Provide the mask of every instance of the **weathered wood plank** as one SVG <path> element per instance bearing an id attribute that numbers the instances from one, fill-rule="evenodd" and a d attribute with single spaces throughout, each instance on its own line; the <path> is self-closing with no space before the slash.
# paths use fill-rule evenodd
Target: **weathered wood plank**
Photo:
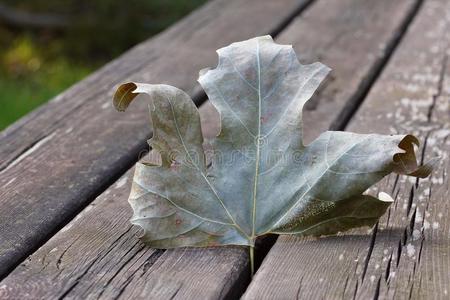
<path id="1" fill-rule="evenodd" d="M 352 131 L 368 133 L 414 133 L 424 142 L 421 148 L 424 161 L 436 156 L 442 157 L 440 163 L 430 178 L 420 181 L 418 186 L 416 179 L 392 176 L 381 182 L 374 191 L 384 191 L 392 194 L 396 201 L 374 231 L 358 230 L 340 236 L 317 239 L 303 239 L 292 237 L 280 237 L 269 253 L 245 294 L 244 299 L 269 299 L 275 295 L 282 298 L 329 299 L 351 298 L 366 299 L 448 299 L 450 295 L 450 254 L 449 223 L 450 209 L 448 199 L 450 187 L 449 174 L 450 134 L 450 63 L 450 2 L 443 0 L 428 0 L 424 5 L 399 47 L 348 128 Z"/>
<path id="2" fill-rule="evenodd" d="M 286 0 L 280 1 L 260 0 L 220 0 L 211 2 L 162 34 L 136 47 L 126 54 L 59 96 L 49 103 L 10 127 L 0 136 L 0 241 L 0 278 L 41 244 L 136 162 L 141 151 L 147 149 L 146 140 L 150 134 L 145 103 L 136 103 L 127 114 L 119 114 L 110 106 L 114 85 L 127 80 L 168 83 L 188 91 L 198 102 L 203 95 L 196 87 L 197 71 L 216 62 L 216 49 L 231 42 L 277 31 L 310 0 Z"/>
<path id="3" fill-rule="evenodd" d="M 56 235 L 0 283 L 5 297 L 26 297 L 27 293 L 31 295 L 42 295 L 48 298 L 61 296 L 74 297 L 136 297 L 141 293 L 146 297 L 169 297 L 179 289 L 176 296 L 182 298 L 221 298 L 234 291 L 238 294 L 248 281 L 247 251 L 239 248 L 226 248 L 210 250 L 181 250 L 158 252 L 144 247 L 136 239 L 136 229 L 131 229 L 128 222 L 131 212 L 126 201 L 132 174 L 128 173 L 98 198 L 76 219 Z M 335 79 L 323 87 L 321 95 L 328 95 L 325 102 L 318 98 L 316 108 L 305 112 L 310 126 L 305 130 L 308 136 L 314 136 L 317 122 L 310 115 L 322 110 L 322 105 L 331 107 L 329 115 L 323 116 L 331 123 L 350 98 L 359 91 L 360 85 L 389 52 L 378 50 L 379 43 L 392 43 L 415 5 L 414 1 L 377 1 L 379 5 L 368 2 L 345 0 L 346 1 L 316 3 L 288 28 L 289 36 L 283 33 L 284 42 L 294 43 L 294 48 L 301 54 L 310 44 L 322 52 L 321 60 L 333 62 Z M 353 31 L 358 29 L 362 35 L 372 33 L 374 20 L 380 17 L 385 25 L 369 38 L 363 39 L 364 46 L 353 43 Z M 217 118 L 210 112 L 202 112 L 210 107 L 208 103 L 201 107 L 202 115 L 210 118 L 209 124 L 216 124 Z M 335 10 L 334 17 L 322 19 L 323 5 Z M 347 40 L 332 48 L 328 46 L 340 38 Z M 351 19 L 348 10 L 358 12 L 356 20 Z M 58 282 L 59 286 L 49 289 L 49 282 Z M 318 57 L 311 56 L 304 62 L 315 61 Z M 309 34 L 310 28 L 316 28 L 316 35 Z M 166 282 L 159 282 L 157 278 L 171 278 Z M 331 57 L 341 57 L 336 62 Z M 179 277 L 175 273 L 184 270 Z M 348 65 L 352 58 L 355 63 Z M 344 82 L 352 83 L 347 86 Z"/>

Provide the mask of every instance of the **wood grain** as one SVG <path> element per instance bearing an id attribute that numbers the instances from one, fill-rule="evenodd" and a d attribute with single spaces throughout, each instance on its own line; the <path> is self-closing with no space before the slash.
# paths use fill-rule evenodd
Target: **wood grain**
<path id="1" fill-rule="evenodd" d="M 146 140 L 150 135 L 145 102 L 135 103 L 126 114 L 119 114 L 112 108 L 111 101 L 114 88 L 117 84 L 127 80 L 172 84 L 187 91 L 198 103 L 203 97 L 196 84 L 198 71 L 207 66 L 213 66 L 217 61 L 216 49 L 231 42 L 269 33 L 278 32 L 282 26 L 310 1 L 286 0 L 281 1 L 261 0 L 219 0 L 211 2 L 158 36 L 137 46 L 121 57 L 111 63 L 2 132 L 0 139 L 0 259 L 0 279 L 16 265 L 46 240 L 117 179 L 138 160 L 141 151 L 147 150 Z"/>
<path id="2" fill-rule="evenodd" d="M 136 232 L 128 223 L 131 213 L 126 202 L 128 194 L 131 173 L 127 173 L 97 199 L 75 220 L 58 233 L 0 283 L 4 298 L 39 296 L 49 299 L 61 297 L 76 298 L 120 298 L 149 297 L 168 298 L 175 296 L 184 299 L 196 299 L 201 298 L 214 299 L 227 297 L 236 298 L 248 282 L 247 250 L 232 248 L 156 252 L 152 249 L 145 248 L 137 241 Z M 315 108 L 311 108 L 305 112 L 309 125 L 305 133 L 311 137 L 328 119 L 328 126 L 351 98 L 360 91 L 361 83 L 381 64 L 381 60 L 390 54 L 387 50 L 380 52 L 378 45 L 394 42 L 405 21 L 409 18 L 416 3 L 412 1 L 388 1 L 366 2 L 346 0 L 335 2 L 327 1 L 315 3 L 288 27 L 289 34 L 282 32 L 281 37 L 286 42 L 293 43 L 300 56 L 311 43 L 319 49 L 323 60 L 333 61 L 334 79 L 325 84 L 320 95 L 327 95 L 327 100 L 317 99 Z M 201 107 L 202 115 L 210 119 L 204 129 L 217 130 L 217 118 L 213 111 L 203 112 L 211 106 L 208 102 Z M 355 46 L 352 31 L 361 30 L 358 34 L 368 34 L 378 27 L 375 33 Z M 319 18 L 325 6 L 335 10 L 336 14 L 328 14 L 327 18 Z M 301 61 L 306 62 L 317 60 L 312 54 Z M 319 116 L 326 119 L 317 119 L 317 110 L 330 112 Z M 345 40 L 330 49 L 331 44 L 341 38 Z M 307 32 L 312 28 L 316 28 L 316 38 Z M 385 23 L 384 27 L 373 26 L 378 22 Z M 356 12 L 354 20 L 348 10 Z M 171 279 L 164 283 L 158 278 Z M 349 66 L 351 60 L 355 62 Z"/>
<path id="3" fill-rule="evenodd" d="M 430 178 L 420 181 L 413 178 L 391 176 L 382 181 L 372 192 L 384 191 L 394 196 L 395 202 L 373 231 L 357 230 L 340 236 L 317 239 L 303 239 L 292 237 L 280 237 L 267 256 L 243 298 L 248 299 L 294 298 L 307 299 L 448 299 L 450 291 L 450 224 L 449 220 L 450 212 L 448 199 L 450 184 L 448 175 L 450 166 L 450 67 L 449 55 L 450 43 L 450 2 L 443 0 L 426 1 L 401 44 L 348 128 L 351 131 L 366 133 L 372 132 L 389 134 L 413 133 L 423 141 L 420 152 L 424 161 L 439 155 L 442 159 Z"/>

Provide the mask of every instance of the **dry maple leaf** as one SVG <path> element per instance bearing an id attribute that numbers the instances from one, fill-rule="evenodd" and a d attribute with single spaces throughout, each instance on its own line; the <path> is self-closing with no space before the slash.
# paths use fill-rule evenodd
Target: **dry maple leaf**
<path id="1" fill-rule="evenodd" d="M 269 35 L 235 43 L 218 50 L 219 64 L 215 69 L 201 72 L 199 81 L 214 106 L 220 112 L 221 132 L 213 141 L 214 154 L 210 165 L 206 163 L 199 113 L 191 99 L 186 93 L 172 86 L 127 83 L 119 87 L 114 98 L 114 106 L 122 112 L 139 93 L 150 94 L 153 137 L 149 143 L 161 155 L 162 165 L 137 164 L 129 201 L 134 211 L 132 223 L 144 228 L 143 240 L 154 248 L 165 248 L 235 244 L 253 247 L 257 237 L 268 234 L 322 235 L 335 233 L 356 227 L 375 224 L 391 203 L 363 194 L 368 188 L 391 172 L 425 178 L 431 171 L 431 163 L 418 168 L 413 145 L 419 142 L 411 135 L 384 135 L 326 131 L 306 147 L 302 141 L 302 109 L 330 69 L 320 63 L 301 66 L 291 46 L 275 44 Z"/>

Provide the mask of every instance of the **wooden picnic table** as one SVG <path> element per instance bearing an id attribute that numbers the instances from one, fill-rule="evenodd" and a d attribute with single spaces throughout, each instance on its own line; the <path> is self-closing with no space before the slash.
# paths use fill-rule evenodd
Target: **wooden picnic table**
<path id="1" fill-rule="evenodd" d="M 450 299 L 450 223 L 449 219 L 450 87 L 450 0 L 276 0 L 213 0 L 162 33 L 140 44 L 3 131 L 0 140 L 0 299 L 236 299 L 349 299 Z M 395 202 L 373 230 L 364 228 L 325 238 L 271 237 L 260 241 L 256 250 L 258 268 L 254 277 L 250 279 L 247 250 L 241 247 L 159 250 L 148 248 L 138 240 L 139 229 L 128 223 L 132 213 L 127 201 L 134 164 L 148 151 L 146 141 L 151 135 L 145 103 L 135 103 L 126 115 L 115 112 L 111 105 L 112 92 L 118 84 L 129 80 L 174 85 L 188 92 L 199 107 L 205 136 L 214 137 L 219 127 L 217 114 L 196 81 L 199 69 L 217 64 L 215 50 L 230 43 L 270 33 L 277 42 L 293 45 L 302 63 L 321 61 L 332 68 L 333 72 L 304 110 L 305 135 L 308 142 L 327 129 L 354 131 L 364 133 L 414 133 L 421 141 L 421 161 L 439 155 L 442 159 L 430 178 L 418 180 L 390 175 L 374 188 L 395 196 Z"/>

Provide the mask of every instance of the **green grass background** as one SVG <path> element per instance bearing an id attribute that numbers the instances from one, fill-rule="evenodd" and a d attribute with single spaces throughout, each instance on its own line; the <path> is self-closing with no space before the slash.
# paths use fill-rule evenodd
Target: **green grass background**
<path id="1" fill-rule="evenodd" d="M 206 1 L 207 0 L 128 0 L 125 5 L 122 1 L 108 0 L 40 0 L 29 1 L 3 0 L 2 3 L 15 10 L 37 14 L 41 13 L 52 14 L 65 17 L 70 20 L 70 26 L 63 28 L 33 28 L 8 24 L 0 19 L 0 131 L 22 116 L 39 106 L 132 46 L 164 29 Z"/>

